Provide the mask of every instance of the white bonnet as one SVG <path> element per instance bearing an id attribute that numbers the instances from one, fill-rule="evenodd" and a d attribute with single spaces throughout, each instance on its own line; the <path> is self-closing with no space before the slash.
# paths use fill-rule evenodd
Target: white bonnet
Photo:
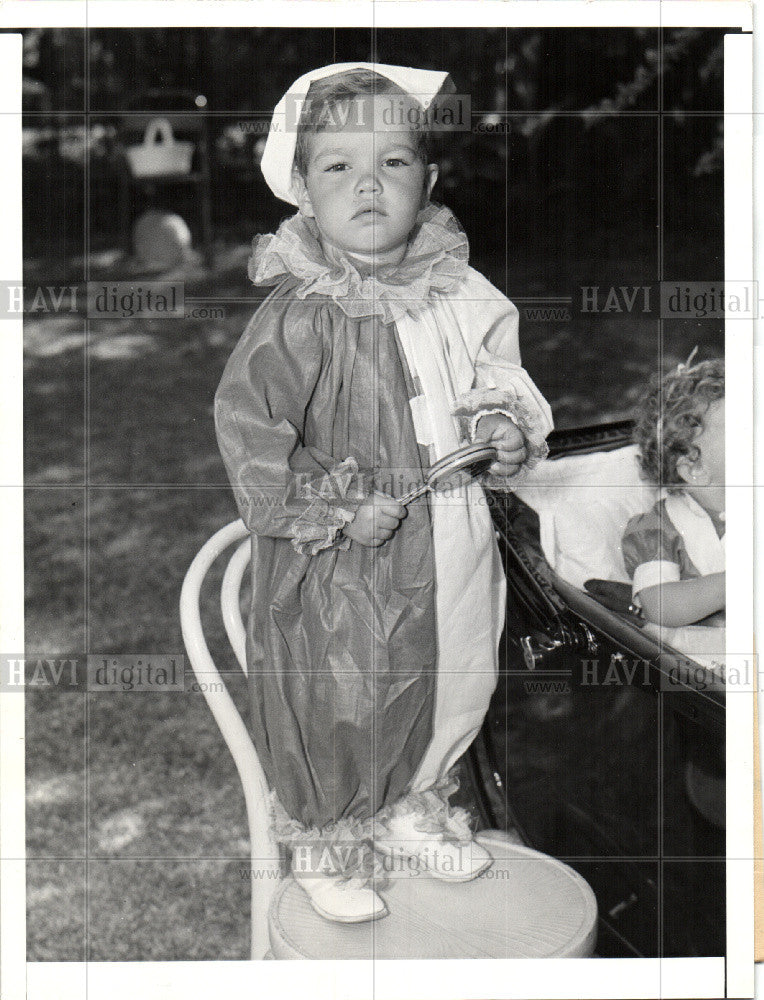
<path id="1" fill-rule="evenodd" d="M 293 83 L 275 107 L 271 125 L 261 162 L 261 168 L 265 179 L 272 192 L 280 199 L 296 206 L 298 202 L 292 193 L 292 174 L 297 138 L 294 115 L 298 118 L 311 83 L 324 78 L 351 70 L 362 69 L 373 71 L 387 78 L 419 101 L 425 111 L 442 89 L 454 88 L 448 73 L 375 63 L 359 63 L 334 64 L 318 68 L 303 75 Z M 288 104 L 290 126 L 287 128 L 287 110 Z"/>

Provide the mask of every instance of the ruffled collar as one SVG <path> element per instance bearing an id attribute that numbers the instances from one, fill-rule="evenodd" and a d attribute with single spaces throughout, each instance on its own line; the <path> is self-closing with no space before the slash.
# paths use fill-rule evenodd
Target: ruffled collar
<path id="1" fill-rule="evenodd" d="M 255 238 L 248 266 L 249 277 L 255 285 L 270 285 L 287 277 L 297 278 L 298 282 L 292 293 L 302 299 L 311 294 L 328 295 L 351 319 L 379 315 L 386 322 L 394 322 L 406 314 L 414 315 L 425 307 L 434 292 L 454 291 L 468 270 L 469 248 L 467 237 L 454 215 L 446 207 L 431 203 L 420 211 L 404 258 L 397 265 L 381 265 L 374 270 L 338 252 L 329 259 L 322 248 L 314 221 L 298 213 L 282 223 L 276 233 Z"/>
<path id="2" fill-rule="evenodd" d="M 659 494 L 659 503 L 668 501 L 667 508 L 674 509 L 683 505 L 691 516 L 687 523 L 697 523 L 704 526 L 708 521 L 712 525 L 718 538 L 724 537 L 726 530 L 726 519 L 725 512 L 716 512 L 705 509 L 697 500 L 684 490 L 667 488 L 663 487 Z"/>

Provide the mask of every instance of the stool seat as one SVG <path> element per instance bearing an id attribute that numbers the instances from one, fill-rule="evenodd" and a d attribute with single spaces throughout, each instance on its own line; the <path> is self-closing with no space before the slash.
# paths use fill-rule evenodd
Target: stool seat
<path id="1" fill-rule="evenodd" d="M 566 864 L 526 847 L 510 843 L 497 830 L 476 836 L 496 860 L 488 871 L 469 883 L 447 883 L 424 874 L 393 873 L 382 895 L 390 911 L 388 916 L 374 922 L 346 925 L 328 922 L 313 911 L 304 892 L 291 876 L 283 881 L 274 895 L 269 912 L 269 935 L 274 959 L 386 959 L 536 958 L 587 957 L 593 953 L 596 937 L 597 905 L 593 892 L 585 880 Z"/>

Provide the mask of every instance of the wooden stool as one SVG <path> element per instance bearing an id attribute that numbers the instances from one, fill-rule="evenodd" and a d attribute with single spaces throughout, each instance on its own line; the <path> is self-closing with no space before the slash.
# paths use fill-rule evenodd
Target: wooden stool
<path id="1" fill-rule="evenodd" d="M 326 921 L 313 911 L 304 892 L 291 876 L 281 883 L 270 905 L 269 930 L 272 955 L 277 959 L 388 959 L 535 958 L 588 957 L 593 953 L 596 937 L 597 906 L 594 894 L 584 879 L 568 866 L 544 854 L 506 841 L 500 833 L 488 831 L 476 837 L 496 859 L 488 872 L 469 883 L 447 883 L 425 875 L 391 877 L 389 887 L 381 892 L 391 913 L 378 921 L 346 925 Z"/>

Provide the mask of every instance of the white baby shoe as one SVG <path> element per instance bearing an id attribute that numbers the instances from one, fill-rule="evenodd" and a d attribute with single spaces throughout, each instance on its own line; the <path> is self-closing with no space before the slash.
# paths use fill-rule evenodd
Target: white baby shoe
<path id="1" fill-rule="evenodd" d="M 386 916 L 389 912 L 382 898 L 368 883 L 367 879 L 359 877 L 349 878 L 326 874 L 297 872 L 292 869 L 295 879 L 305 892 L 313 909 L 321 916 L 328 920 L 343 923 L 356 923 L 374 920 Z"/>
<path id="2" fill-rule="evenodd" d="M 465 882 L 472 880 L 488 869 L 494 860 L 488 851 L 470 837 L 449 838 L 447 832 L 434 833 L 417 829 L 417 823 L 422 817 L 415 813 L 406 813 L 392 817 L 384 823 L 385 829 L 374 837 L 374 848 L 388 859 L 384 869 L 393 877 L 406 873 L 429 874 L 444 881 Z"/>

